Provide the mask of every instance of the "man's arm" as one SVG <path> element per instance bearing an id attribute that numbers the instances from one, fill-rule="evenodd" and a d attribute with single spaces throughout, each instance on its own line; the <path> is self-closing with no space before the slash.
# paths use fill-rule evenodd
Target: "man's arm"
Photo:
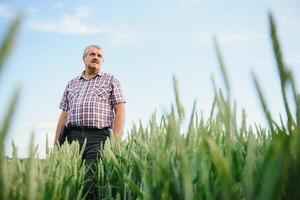
<path id="1" fill-rule="evenodd" d="M 114 105 L 115 119 L 114 121 L 113 132 L 115 135 L 116 136 L 122 136 L 125 120 L 125 103 L 119 103 Z"/>
<path id="2" fill-rule="evenodd" d="M 54 145 L 57 144 L 58 140 L 59 137 L 63 126 L 66 124 L 67 120 L 67 113 L 66 111 L 62 111 L 62 112 L 59 119 L 57 126 L 56 131 L 54 142 Z"/>

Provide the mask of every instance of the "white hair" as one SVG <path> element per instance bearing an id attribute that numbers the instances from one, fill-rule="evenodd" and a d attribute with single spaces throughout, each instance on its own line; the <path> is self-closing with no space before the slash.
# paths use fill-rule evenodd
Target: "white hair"
<path id="1" fill-rule="evenodd" d="M 83 58 L 87 56 L 88 52 L 90 49 L 91 48 L 95 48 L 99 50 L 103 50 L 102 49 L 99 45 L 92 44 L 92 45 L 87 46 L 84 51 L 83 54 Z"/>

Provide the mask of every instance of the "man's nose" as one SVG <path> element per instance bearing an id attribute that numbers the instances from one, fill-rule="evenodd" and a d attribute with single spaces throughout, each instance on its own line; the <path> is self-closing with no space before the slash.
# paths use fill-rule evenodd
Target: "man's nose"
<path id="1" fill-rule="evenodd" d="M 101 59 L 97 56 L 95 55 L 91 58 L 94 59 L 100 60 Z"/>

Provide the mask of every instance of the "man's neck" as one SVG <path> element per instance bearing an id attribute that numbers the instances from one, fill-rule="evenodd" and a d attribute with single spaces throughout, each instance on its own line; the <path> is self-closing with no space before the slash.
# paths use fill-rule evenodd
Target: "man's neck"
<path id="1" fill-rule="evenodd" d="M 91 79 L 96 76 L 99 72 L 100 71 L 97 71 L 85 70 L 84 75 L 83 75 L 85 79 L 89 80 L 90 79 Z"/>

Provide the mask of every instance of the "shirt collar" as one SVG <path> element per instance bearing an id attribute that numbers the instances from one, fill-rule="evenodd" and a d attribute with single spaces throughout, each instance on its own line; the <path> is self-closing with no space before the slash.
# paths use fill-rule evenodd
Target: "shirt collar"
<path id="1" fill-rule="evenodd" d="M 98 76 L 102 76 L 103 75 L 103 71 L 102 70 L 98 72 L 95 77 Z M 85 69 L 81 74 L 80 78 L 78 79 L 86 79 L 84 77 Z"/>

